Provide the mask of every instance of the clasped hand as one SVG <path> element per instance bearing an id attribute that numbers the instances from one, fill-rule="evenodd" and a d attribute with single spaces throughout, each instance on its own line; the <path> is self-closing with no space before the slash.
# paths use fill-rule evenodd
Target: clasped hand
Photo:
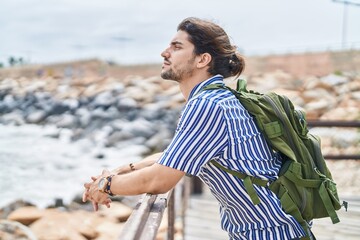
<path id="1" fill-rule="evenodd" d="M 102 175 L 96 176 L 92 176 L 91 179 L 93 181 L 84 184 L 85 190 L 82 198 L 83 202 L 90 200 L 92 203 L 94 211 L 97 211 L 99 207 L 99 203 L 100 204 L 106 205 L 109 209 L 111 201 L 111 200 L 107 194 L 99 191 L 98 184 L 100 179 L 104 177 L 110 176 L 110 172 L 106 170 L 103 170 Z"/>

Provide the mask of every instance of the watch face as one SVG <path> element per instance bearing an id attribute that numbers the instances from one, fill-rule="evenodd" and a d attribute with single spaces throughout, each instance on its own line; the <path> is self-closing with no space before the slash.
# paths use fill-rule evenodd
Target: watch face
<path id="1" fill-rule="evenodd" d="M 98 186 L 99 190 L 103 190 L 105 186 L 105 181 L 106 183 L 105 178 L 101 178 L 98 184 Z"/>

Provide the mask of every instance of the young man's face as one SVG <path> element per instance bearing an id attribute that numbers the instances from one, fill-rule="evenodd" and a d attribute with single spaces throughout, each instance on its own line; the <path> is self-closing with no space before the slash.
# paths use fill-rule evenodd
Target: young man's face
<path id="1" fill-rule="evenodd" d="M 183 31 L 178 31 L 175 35 L 171 42 L 169 47 L 162 52 L 161 55 L 164 59 L 162 67 L 161 76 L 164 79 L 174 80 L 180 82 L 183 80 L 192 76 L 194 71 L 195 65 L 195 61 L 194 46 L 188 39 L 188 34 Z"/>

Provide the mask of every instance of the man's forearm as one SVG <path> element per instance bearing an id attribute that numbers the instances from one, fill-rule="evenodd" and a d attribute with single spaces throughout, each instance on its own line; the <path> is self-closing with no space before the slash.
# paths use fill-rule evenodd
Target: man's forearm
<path id="1" fill-rule="evenodd" d="M 132 171 L 131 173 L 118 175 L 113 176 L 111 185 L 110 189 L 113 194 L 118 195 L 136 195 L 146 193 L 158 194 L 167 192 L 176 185 L 176 184 L 185 174 L 184 172 L 168 167 L 158 164 L 153 164 L 149 167 L 145 167 L 137 171 Z"/>
<path id="2" fill-rule="evenodd" d="M 116 175 L 128 173 L 135 170 L 139 170 L 153 165 L 159 159 L 162 154 L 163 153 L 157 153 L 152 155 L 151 155 L 136 163 L 130 163 L 134 166 L 133 167 L 129 166 L 131 165 L 129 164 L 122 166 L 119 167 L 111 171 L 111 173 Z"/>

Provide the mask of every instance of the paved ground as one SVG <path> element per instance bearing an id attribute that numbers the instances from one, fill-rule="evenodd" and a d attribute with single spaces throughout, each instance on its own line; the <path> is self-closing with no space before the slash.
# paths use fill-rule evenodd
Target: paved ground
<path id="1" fill-rule="evenodd" d="M 186 214 L 185 224 L 185 235 L 184 240 L 219 240 L 228 239 L 226 234 L 220 227 L 220 223 L 217 202 L 207 191 L 203 195 L 193 196 L 190 198 L 188 210 Z M 360 196 L 347 196 L 342 199 L 349 201 L 349 207 L 347 212 L 343 209 L 339 210 L 338 212 L 341 222 L 337 224 L 332 224 L 330 219 L 318 219 L 314 221 L 313 231 L 317 239 L 318 240 L 360 240 Z"/>

